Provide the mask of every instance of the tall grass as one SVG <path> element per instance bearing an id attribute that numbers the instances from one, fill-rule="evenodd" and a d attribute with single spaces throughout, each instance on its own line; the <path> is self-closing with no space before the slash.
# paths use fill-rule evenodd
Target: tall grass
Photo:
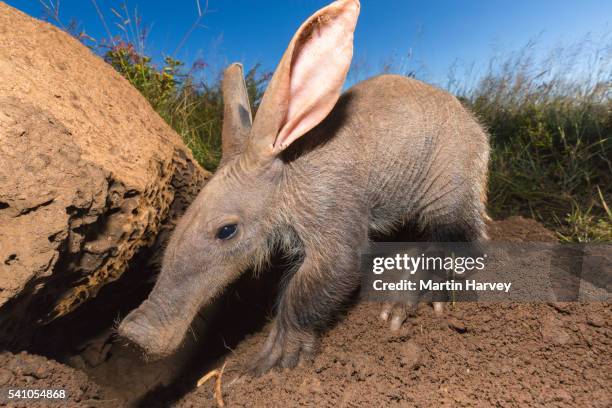
<path id="1" fill-rule="evenodd" d="M 520 214 L 535 218 L 557 232 L 560 239 L 566 241 L 612 241 L 612 215 L 609 208 L 612 190 L 612 42 L 600 42 L 597 47 L 585 40 L 575 45 L 557 49 L 547 58 L 537 60 L 533 43 L 501 60 L 492 60 L 486 73 L 477 80 L 474 86 L 455 89 L 455 92 L 487 128 L 491 136 L 492 153 L 490 162 L 489 209 L 493 216 L 498 217 Z"/>

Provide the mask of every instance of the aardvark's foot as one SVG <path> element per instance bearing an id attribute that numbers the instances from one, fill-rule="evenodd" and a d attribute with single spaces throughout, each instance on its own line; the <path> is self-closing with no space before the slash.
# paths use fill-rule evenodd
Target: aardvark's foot
<path id="1" fill-rule="evenodd" d="M 413 315 L 416 310 L 416 305 L 405 302 L 384 302 L 381 312 L 379 316 L 382 321 L 389 322 L 390 331 L 398 331 L 410 315 Z M 439 316 L 443 315 L 444 311 L 444 302 L 433 302 L 434 313 Z"/>
<path id="2" fill-rule="evenodd" d="M 276 321 L 274 323 L 262 350 L 250 367 L 251 373 L 256 376 L 262 375 L 274 367 L 291 368 L 297 365 L 300 360 L 310 359 L 314 356 L 316 347 L 317 339 L 315 334 L 293 329 L 280 328 Z"/>

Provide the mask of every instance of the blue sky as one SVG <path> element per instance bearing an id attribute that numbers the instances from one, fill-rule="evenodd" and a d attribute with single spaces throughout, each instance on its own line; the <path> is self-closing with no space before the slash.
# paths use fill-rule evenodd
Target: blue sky
<path id="1" fill-rule="evenodd" d="M 444 82 L 451 64 L 484 66 L 494 53 L 506 53 L 520 48 L 531 39 L 538 38 L 539 53 L 564 43 L 573 43 L 591 32 L 595 38 L 612 30 L 612 0 L 585 0 L 581 1 L 551 0 L 480 1 L 468 0 L 415 1 L 399 0 L 362 0 L 361 14 L 355 37 L 355 59 L 366 63 L 372 72 L 376 72 L 384 62 L 393 59 L 397 65 L 405 62 L 418 69 L 420 78 L 439 84 Z M 174 56 L 188 62 L 201 58 L 217 70 L 232 61 L 241 61 L 248 67 L 259 61 L 265 69 L 273 69 L 297 27 L 313 12 L 328 2 L 319 0 L 256 1 L 235 0 L 209 0 L 207 10 L 200 24 Z M 196 0 L 153 1 L 130 0 L 126 3 L 131 14 L 137 9 L 145 24 L 152 26 L 145 52 L 157 59 L 164 54 L 172 55 L 198 16 Z M 98 40 L 107 36 L 91 0 L 60 0 L 60 18 L 65 24 L 74 18 L 88 34 Z M 120 10 L 124 0 L 96 0 L 113 34 L 121 33 L 114 23 L 120 20 L 112 14 L 111 8 Z M 35 17 L 43 16 L 41 3 L 36 0 L 8 0 L 7 3 Z M 206 0 L 200 0 L 200 5 L 204 9 Z"/>

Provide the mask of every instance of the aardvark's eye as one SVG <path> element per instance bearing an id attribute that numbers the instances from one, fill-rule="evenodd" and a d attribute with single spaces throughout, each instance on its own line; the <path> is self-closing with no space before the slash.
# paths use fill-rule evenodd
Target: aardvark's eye
<path id="1" fill-rule="evenodd" d="M 237 225 L 235 224 L 228 224 L 221 227 L 217 230 L 216 237 L 219 239 L 223 240 L 227 240 L 233 237 L 235 234 L 237 230 Z"/>

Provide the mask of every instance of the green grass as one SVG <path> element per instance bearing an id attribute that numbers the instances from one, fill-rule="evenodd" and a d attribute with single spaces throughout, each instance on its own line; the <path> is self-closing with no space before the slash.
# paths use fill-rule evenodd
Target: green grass
<path id="1" fill-rule="evenodd" d="M 612 194 L 612 54 L 610 45 L 593 49 L 583 42 L 576 46 L 558 50 L 556 56 L 536 63 L 531 45 L 496 64 L 492 63 L 487 72 L 469 89 L 458 93 L 461 99 L 476 115 L 491 135 L 491 154 L 489 178 L 489 211 L 496 218 L 520 214 L 540 221 L 556 232 L 561 241 L 576 242 L 612 241 L 612 216 L 609 209 Z M 567 67 L 568 61 L 583 65 L 584 72 L 579 75 L 580 67 Z"/>

